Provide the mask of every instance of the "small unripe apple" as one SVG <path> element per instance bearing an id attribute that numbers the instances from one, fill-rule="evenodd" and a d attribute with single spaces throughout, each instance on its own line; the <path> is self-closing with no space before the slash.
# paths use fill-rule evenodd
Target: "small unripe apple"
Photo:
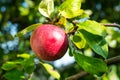
<path id="1" fill-rule="evenodd" d="M 52 61 L 56 60 L 60 58 L 66 53 L 68 46 L 68 41 L 66 33 L 65 34 L 64 30 L 57 26 L 49 24 L 44 24 L 39 26 L 34 30 L 34 33 L 33 31 L 32 35 L 30 39 L 30 44 L 32 49 L 36 54 L 37 56 L 44 60 L 51 61 Z"/>

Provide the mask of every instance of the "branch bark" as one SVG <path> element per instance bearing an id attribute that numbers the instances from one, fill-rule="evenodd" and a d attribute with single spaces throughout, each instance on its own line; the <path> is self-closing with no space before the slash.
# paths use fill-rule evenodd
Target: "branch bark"
<path id="1" fill-rule="evenodd" d="M 88 74 L 86 71 L 82 71 L 82 72 L 76 74 L 65 79 L 66 80 L 77 80 L 79 78 L 84 76 Z"/>
<path id="2" fill-rule="evenodd" d="M 110 27 L 116 27 L 120 29 L 120 25 L 116 23 L 102 23 L 102 25 Z"/>
<path id="3" fill-rule="evenodd" d="M 105 61 L 107 65 L 115 64 L 120 63 L 120 54 L 119 56 L 113 57 L 106 60 Z"/>
<path id="4" fill-rule="evenodd" d="M 64 80 L 76 80 L 82 77 L 87 75 L 88 73 L 85 71 L 81 71 L 83 72 L 78 73 L 67 78 Z M 113 57 L 106 60 L 105 61 L 107 65 L 115 64 L 120 63 L 120 54 L 119 56 Z"/>

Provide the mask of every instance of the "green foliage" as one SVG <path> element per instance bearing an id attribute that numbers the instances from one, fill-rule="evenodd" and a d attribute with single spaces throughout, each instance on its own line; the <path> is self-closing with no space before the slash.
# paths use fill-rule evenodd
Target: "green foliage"
<path id="1" fill-rule="evenodd" d="M 95 74 L 99 76 L 103 75 L 108 69 L 106 64 L 105 63 L 105 62 L 100 59 L 90 57 L 83 55 L 80 51 L 79 53 L 75 51 L 74 54 L 73 54 L 76 60 L 76 61 L 83 69 L 92 74 Z"/>
<path id="2" fill-rule="evenodd" d="M 33 30 L 37 27 L 41 25 L 41 23 L 36 23 L 38 24 L 34 24 L 27 27 L 21 31 L 16 34 L 16 37 L 19 37 L 24 35 Z"/>
<path id="3" fill-rule="evenodd" d="M 108 54 L 108 46 L 106 41 L 102 36 L 96 35 L 93 34 L 86 31 L 82 29 L 78 31 L 80 31 L 81 32 L 89 46 L 98 54 L 105 58 L 107 58 Z"/>
<path id="4" fill-rule="evenodd" d="M 22 53 L 24 54 L 18 54 L 17 57 L 22 58 L 24 59 L 21 61 L 21 65 L 25 71 L 26 73 L 31 74 L 34 70 L 35 65 L 34 62 L 34 56 L 31 56 L 31 55 L 27 53 Z"/>
<path id="5" fill-rule="evenodd" d="M 60 5 L 59 10 L 60 14 L 66 18 L 73 18 L 78 16 L 82 14 L 83 14 L 83 10 L 81 8 L 80 10 L 81 4 L 81 0 L 66 0 L 65 2 Z"/>
<path id="6" fill-rule="evenodd" d="M 20 64 L 20 62 L 11 62 L 9 61 L 7 62 L 2 65 L 2 69 L 8 71 L 12 69 L 17 67 L 17 64 Z"/>
<path id="7" fill-rule="evenodd" d="M 73 23 L 69 22 L 65 17 L 60 17 L 59 21 L 55 24 L 58 25 L 64 26 L 66 34 L 67 33 L 72 32 L 74 30 L 74 26 Z"/>
<path id="8" fill-rule="evenodd" d="M 104 36 L 106 35 L 106 30 L 105 32 L 106 28 L 104 26 L 99 23 L 95 21 L 89 20 L 84 21 L 86 22 L 82 22 L 78 24 L 77 23 L 78 29 L 78 30 L 83 29 L 93 34 Z"/>
<path id="9" fill-rule="evenodd" d="M 18 54 L 17 57 L 26 58 L 24 59 L 30 58 L 30 55 L 28 53 L 24 53 L 22 54 Z"/>
<path id="10" fill-rule="evenodd" d="M 2 69 L 8 72 L 5 74 L 5 78 L 9 80 L 24 80 L 25 78 L 25 74 L 24 76 L 25 72 L 27 74 L 32 74 L 34 70 L 35 66 L 34 68 L 35 64 L 34 63 L 34 57 L 29 55 L 30 54 L 25 53 L 21 54 L 18 54 L 18 58 L 22 58 L 23 59 L 19 59 L 15 61 L 8 61 L 2 65 Z"/>
<path id="11" fill-rule="evenodd" d="M 29 14 L 29 9 L 28 8 L 20 7 L 19 8 L 20 14 L 21 16 L 25 16 Z"/>
<path id="12" fill-rule="evenodd" d="M 80 49 L 85 48 L 86 42 L 86 41 L 81 33 L 78 32 L 78 33 L 72 36 L 71 35 L 71 39 L 76 46 L 77 47 Z"/>
<path id="13" fill-rule="evenodd" d="M 44 67 L 48 73 L 54 77 L 55 78 L 59 80 L 60 79 L 60 75 L 58 71 L 56 70 L 54 70 L 53 66 L 49 64 L 40 62 Z"/>
<path id="14" fill-rule="evenodd" d="M 24 80 L 25 79 L 24 74 L 22 71 L 17 70 L 13 70 L 8 72 L 4 75 L 7 80 Z"/>
<path id="15" fill-rule="evenodd" d="M 100 76 L 99 80 L 108 80 L 119 79 L 120 75 L 120 64 L 108 67 L 104 61 L 104 59 L 111 58 L 111 57 L 119 55 L 120 49 L 120 32 L 118 28 L 107 28 L 100 23 L 98 22 L 109 23 L 107 22 L 112 23 L 114 22 L 119 24 L 120 22 L 120 16 L 119 12 L 120 0 L 115 0 L 117 1 L 111 0 L 107 1 L 101 0 L 95 0 L 91 1 L 87 0 L 40 0 L 34 0 L 19 0 L 15 1 L 11 0 L 0 0 L 0 25 L 1 23 L 0 32 L 0 80 L 28 80 L 28 78 L 32 80 L 46 80 L 51 79 L 51 76 L 55 77 L 54 78 L 63 80 L 67 77 L 75 74 L 79 72 L 84 69 L 86 71 L 91 74 L 80 79 L 83 80 L 98 80 L 97 77 L 92 76 L 95 74 L 99 76 Z M 74 57 L 77 64 L 72 64 L 65 66 L 59 67 L 58 71 L 54 69 L 54 62 L 51 62 L 52 65 L 48 64 L 46 64 L 48 63 L 43 61 L 38 64 L 34 60 L 38 59 L 34 55 L 30 54 L 34 52 L 31 51 L 29 39 L 30 37 L 28 33 L 30 32 L 42 24 L 51 24 L 49 23 L 59 26 L 64 29 L 67 34 L 69 42 L 69 55 Z M 88 57 L 85 53 L 86 49 L 87 48 L 91 50 L 90 54 L 92 54 Z M 91 15 L 87 14 L 87 11 L 91 11 Z M 86 18 L 92 19 L 90 20 L 86 20 Z M 21 39 L 20 39 L 23 35 L 25 37 Z M 15 39 L 13 36 L 16 34 L 16 35 Z M 43 66 L 46 70 L 44 72 Z M 109 45 L 109 49 L 108 51 L 108 47 Z M 41 65 L 39 64 L 42 64 L 42 68 Z M 112 5 L 110 4 L 113 3 Z"/>
<path id="16" fill-rule="evenodd" d="M 39 12 L 44 16 L 50 18 L 52 17 L 52 13 L 54 12 L 54 0 L 42 0 L 39 5 Z"/>
<path id="17" fill-rule="evenodd" d="M 78 25 L 77 23 L 78 29 L 77 30 L 78 32 L 71 37 L 71 39 L 76 46 L 77 47 L 80 49 L 83 48 L 85 48 L 86 42 L 90 47 L 91 48 L 98 54 L 105 58 L 107 58 L 108 54 L 108 46 L 106 41 L 104 37 L 105 37 L 106 33 L 105 31 L 105 27 L 98 23 L 94 21 L 88 20 L 87 21 L 79 23 Z"/>
<path id="18" fill-rule="evenodd" d="M 74 48 L 74 46 L 70 38 L 68 38 L 69 44 L 69 48 L 68 52 L 69 50 L 69 55 L 72 56 L 73 56 L 74 50 L 73 46 Z"/>
<path id="19" fill-rule="evenodd" d="M 27 72 L 29 74 L 31 74 L 34 70 L 34 58 L 27 58 L 29 59 L 24 59 L 24 62 L 23 60 L 22 65 L 26 73 Z"/>
<path id="20" fill-rule="evenodd" d="M 65 28 L 65 32 L 68 33 L 74 30 L 74 25 L 71 23 L 67 21 L 66 20 Z"/>

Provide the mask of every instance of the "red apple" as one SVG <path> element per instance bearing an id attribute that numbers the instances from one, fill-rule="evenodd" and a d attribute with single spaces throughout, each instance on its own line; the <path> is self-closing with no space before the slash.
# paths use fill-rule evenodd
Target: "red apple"
<path id="1" fill-rule="evenodd" d="M 62 29 L 57 26 L 49 24 L 44 24 L 39 26 L 38 26 L 33 33 L 31 37 L 30 42 L 32 50 L 36 53 L 37 56 L 44 60 L 51 61 L 52 61 L 56 60 L 60 58 L 66 53 L 68 46 L 68 41 L 67 36 L 63 29 Z"/>

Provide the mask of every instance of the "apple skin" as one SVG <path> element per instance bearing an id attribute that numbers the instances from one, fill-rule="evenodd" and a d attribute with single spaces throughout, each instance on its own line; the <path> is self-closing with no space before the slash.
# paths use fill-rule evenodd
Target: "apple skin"
<path id="1" fill-rule="evenodd" d="M 59 59 L 64 56 L 64 55 L 66 52 L 68 48 L 68 41 L 66 33 L 65 34 L 64 30 L 57 26 L 50 24 L 44 24 L 39 26 L 38 26 L 32 34 L 31 38 L 30 39 L 30 44 L 32 49 L 39 58 L 47 61 L 53 61 Z"/>

